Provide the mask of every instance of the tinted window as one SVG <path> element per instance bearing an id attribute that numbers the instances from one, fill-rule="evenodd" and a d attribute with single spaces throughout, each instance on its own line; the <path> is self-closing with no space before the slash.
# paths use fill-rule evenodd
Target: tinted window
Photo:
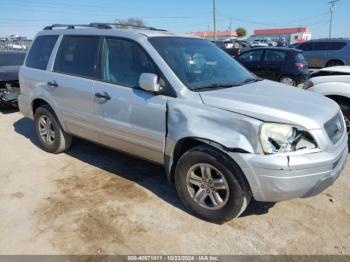
<path id="1" fill-rule="evenodd" d="M 251 80 L 255 80 L 255 77 L 247 70 L 227 54 L 212 43 L 206 40 L 202 39 L 179 37 L 154 37 L 149 39 L 151 43 L 177 76 L 186 86 L 192 90 L 203 90 L 219 88 L 223 85 L 230 86 L 243 84 Z"/>
<path id="2" fill-rule="evenodd" d="M 297 62 L 300 63 L 305 64 L 303 65 L 307 65 L 307 61 L 305 59 L 304 55 L 302 53 L 298 53 L 295 57 Z"/>
<path id="3" fill-rule="evenodd" d="M 263 50 L 257 50 L 255 51 L 251 51 L 243 54 L 239 57 L 239 61 L 240 60 L 244 62 L 256 62 L 261 61 L 261 59 L 263 54 Z"/>
<path id="4" fill-rule="evenodd" d="M 13 66 L 22 65 L 25 57 L 25 53 L 16 53 L 8 52 L 10 53 L 5 52 L 4 53 L 0 53 L 0 66 Z"/>
<path id="5" fill-rule="evenodd" d="M 329 42 L 315 42 L 313 46 L 313 50 L 316 51 L 330 50 L 331 43 Z"/>
<path id="6" fill-rule="evenodd" d="M 34 68 L 39 69 L 45 70 L 47 66 L 52 50 L 59 36 L 55 35 L 48 35 L 46 36 L 40 36 L 36 38 L 30 49 L 28 56 L 26 60 L 26 66 Z"/>
<path id="7" fill-rule="evenodd" d="M 265 61 L 268 62 L 281 62 L 285 61 L 286 56 L 286 52 L 270 50 L 267 50 L 266 52 Z"/>
<path id="8" fill-rule="evenodd" d="M 100 37 L 88 36 L 64 36 L 58 51 L 55 62 L 54 67 L 54 71 L 75 75 L 87 77 L 94 77 L 96 65 L 98 50 L 100 41 Z"/>
<path id="9" fill-rule="evenodd" d="M 102 60 L 102 80 L 113 83 L 119 84 L 124 86 L 135 87 L 139 85 L 139 78 L 142 73 L 152 73 L 157 74 L 157 68 L 153 62 L 146 53 L 137 43 L 130 41 L 120 39 L 112 38 L 106 38 L 104 42 Z"/>
<path id="10" fill-rule="evenodd" d="M 338 50 L 342 49 L 346 46 L 346 42 L 332 42 L 331 45 L 331 50 Z"/>
<path id="11" fill-rule="evenodd" d="M 302 43 L 304 44 L 299 44 L 301 45 L 297 46 L 297 50 L 298 49 L 305 51 L 311 51 L 312 49 L 312 43 Z"/>

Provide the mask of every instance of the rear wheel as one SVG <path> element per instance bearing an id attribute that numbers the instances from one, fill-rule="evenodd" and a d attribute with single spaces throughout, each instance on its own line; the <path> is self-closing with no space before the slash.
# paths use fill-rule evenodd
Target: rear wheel
<path id="1" fill-rule="evenodd" d="M 197 146 L 186 152 L 180 159 L 176 167 L 175 180 L 176 189 L 181 200 L 186 207 L 195 215 L 203 219 L 216 223 L 222 223 L 238 216 L 245 210 L 250 201 L 251 195 L 247 185 L 243 177 L 243 173 L 239 168 L 234 161 L 229 158 L 224 154 L 217 150 L 208 146 Z"/>
<path id="2" fill-rule="evenodd" d="M 280 82 L 287 85 L 292 86 L 296 86 L 296 82 L 294 78 L 291 76 L 283 76 L 280 78 Z"/>
<path id="3" fill-rule="evenodd" d="M 341 66 L 345 65 L 344 64 L 342 61 L 336 60 L 333 60 L 329 61 L 326 65 L 326 67 Z"/>
<path id="4" fill-rule="evenodd" d="M 53 153 L 60 153 L 66 150 L 70 147 L 72 139 L 71 135 L 67 134 L 62 128 L 58 120 L 52 110 L 48 105 L 43 105 L 36 109 L 34 116 L 35 129 L 39 143 L 42 149 L 48 152 Z"/>

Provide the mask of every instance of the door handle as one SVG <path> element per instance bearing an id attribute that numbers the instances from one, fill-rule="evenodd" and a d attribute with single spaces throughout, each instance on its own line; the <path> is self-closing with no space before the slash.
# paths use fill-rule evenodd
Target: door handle
<path id="1" fill-rule="evenodd" d="M 58 85 L 56 81 L 48 81 L 47 84 L 48 86 L 53 87 L 58 87 Z"/>
<path id="2" fill-rule="evenodd" d="M 95 96 L 98 98 L 107 100 L 111 100 L 111 98 L 107 92 L 102 92 L 104 93 L 95 93 Z"/>

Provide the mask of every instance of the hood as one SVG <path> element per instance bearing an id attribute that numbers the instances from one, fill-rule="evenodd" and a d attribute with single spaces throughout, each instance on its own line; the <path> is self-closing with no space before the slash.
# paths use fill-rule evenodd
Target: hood
<path id="1" fill-rule="evenodd" d="M 0 81 L 13 81 L 18 80 L 18 77 L 20 66 L 1 66 L 0 69 Z"/>
<path id="2" fill-rule="evenodd" d="M 318 129 L 323 127 L 324 123 L 336 115 L 339 110 L 339 106 L 331 100 L 315 93 L 266 80 L 250 84 L 229 88 L 210 91 L 200 92 L 204 104 L 218 108 L 249 116 L 267 122 L 274 122 L 298 125 L 308 129 Z"/>

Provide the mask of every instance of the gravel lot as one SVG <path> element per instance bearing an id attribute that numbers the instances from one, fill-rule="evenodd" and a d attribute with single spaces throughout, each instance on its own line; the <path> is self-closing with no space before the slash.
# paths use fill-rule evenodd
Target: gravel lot
<path id="1" fill-rule="evenodd" d="M 307 199 L 300 199 L 274 204 L 253 202 L 242 217 L 222 225 L 209 224 L 188 214 L 179 201 L 173 187 L 167 183 L 163 170 L 159 167 L 88 142 L 76 139 L 71 149 L 67 153 L 58 155 L 48 154 L 38 148 L 31 120 L 25 119 L 16 111 L 8 110 L 0 114 L 1 161 L 0 180 L 0 254 L 350 254 L 350 164 L 334 185 L 318 196 Z"/>

